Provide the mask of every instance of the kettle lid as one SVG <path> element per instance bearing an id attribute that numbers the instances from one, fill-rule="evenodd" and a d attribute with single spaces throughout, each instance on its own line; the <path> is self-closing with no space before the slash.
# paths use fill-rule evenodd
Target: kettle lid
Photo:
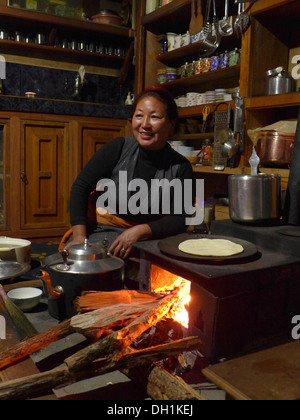
<path id="1" fill-rule="evenodd" d="M 108 257 L 107 252 L 103 243 L 99 242 L 99 243 L 92 244 L 86 239 L 84 244 L 74 245 L 67 250 L 69 251 L 63 251 L 62 254 L 65 252 L 67 253 L 69 258 L 74 261 L 93 261 L 106 258 Z"/>

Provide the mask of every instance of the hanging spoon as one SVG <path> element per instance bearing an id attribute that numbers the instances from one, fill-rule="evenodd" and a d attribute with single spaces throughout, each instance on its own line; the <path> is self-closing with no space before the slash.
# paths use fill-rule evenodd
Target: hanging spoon
<path id="1" fill-rule="evenodd" d="M 233 34 L 233 28 L 230 24 L 228 19 L 229 11 L 229 0 L 225 0 L 225 15 L 223 19 L 219 22 L 219 31 L 222 36 L 229 36 Z"/>

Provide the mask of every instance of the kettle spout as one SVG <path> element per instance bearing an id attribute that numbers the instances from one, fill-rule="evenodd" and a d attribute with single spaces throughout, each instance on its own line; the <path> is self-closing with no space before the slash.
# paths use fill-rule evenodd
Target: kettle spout
<path id="1" fill-rule="evenodd" d="M 42 280 L 43 283 L 48 295 L 49 299 L 55 300 L 59 299 L 64 295 L 64 291 L 62 287 L 63 286 L 56 286 L 54 289 L 50 275 L 46 272 L 42 270 L 41 271 L 40 276 L 38 276 L 38 279 Z"/>

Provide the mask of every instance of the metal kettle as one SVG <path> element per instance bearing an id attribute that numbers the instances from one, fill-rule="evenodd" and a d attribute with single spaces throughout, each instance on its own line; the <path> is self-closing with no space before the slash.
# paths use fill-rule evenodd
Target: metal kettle
<path id="1" fill-rule="evenodd" d="M 86 240 L 85 244 L 72 246 L 69 250 L 65 250 L 44 259 L 42 264 L 43 270 L 39 278 L 42 280 L 48 293 L 48 308 L 50 315 L 57 319 L 61 320 L 71 317 L 76 314 L 73 305 L 74 299 L 85 291 L 106 291 L 119 290 L 123 288 L 124 274 L 124 261 L 108 254 L 104 243 L 91 244 Z"/>
<path id="2" fill-rule="evenodd" d="M 273 95 L 290 93 L 295 91 L 295 84 L 294 80 L 288 71 L 284 70 L 284 68 L 280 66 L 275 69 L 270 70 L 266 72 L 266 95 Z"/>

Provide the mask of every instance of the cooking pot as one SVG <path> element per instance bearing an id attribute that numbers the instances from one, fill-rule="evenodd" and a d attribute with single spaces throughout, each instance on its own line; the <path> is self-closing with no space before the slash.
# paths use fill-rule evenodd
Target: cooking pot
<path id="1" fill-rule="evenodd" d="M 21 264 L 25 263 L 26 264 L 30 264 L 31 258 L 31 242 L 27 240 L 13 238 L 5 237 L 0 237 L 0 260 L 5 261 L 15 261 Z"/>
<path id="2" fill-rule="evenodd" d="M 260 174 L 256 176 L 238 175 L 233 175 L 229 177 L 229 197 L 230 217 L 235 222 L 245 224 L 268 224 L 279 220 L 280 218 L 282 209 L 281 204 L 281 177 L 277 175 Z"/>
<path id="3" fill-rule="evenodd" d="M 121 26 L 123 22 L 123 20 L 121 16 L 117 13 L 111 10 L 101 10 L 99 13 L 99 14 L 92 16 L 92 20 L 95 22 L 104 24 L 108 24 Z"/>
<path id="4" fill-rule="evenodd" d="M 295 84 L 294 80 L 290 74 L 290 73 L 284 70 L 283 67 L 278 67 L 278 68 L 270 70 L 266 73 L 266 95 L 271 95 L 291 93 L 295 90 Z"/>
<path id="5" fill-rule="evenodd" d="M 74 316 L 76 313 L 73 306 L 74 299 L 79 296 L 84 291 L 108 291 L 119 290 L 123 288 L 124 274 L 124 261 L 118 258 L 108 255 L 105 246 L 101 243 L 91 244 L 86 240 L 84 245 L 75 245 L 69 249 L 45 258 L 42 264 L 44 269 L 39 278 L 43 281 L 48 293 L 48 310 L 50 315 L 56 319 L 62 320 Z"/>
<path id="6" fill-rule="evenodd" d="M 291 164 L 294 149 L 295 139 L 295 134 L 282 133 L 275 131 L 261 131 L 260 135 L 258 139 L 257 148 L 257 152 L 260 158 L 262 163 L 266 165 L 285 166 Z"/>

